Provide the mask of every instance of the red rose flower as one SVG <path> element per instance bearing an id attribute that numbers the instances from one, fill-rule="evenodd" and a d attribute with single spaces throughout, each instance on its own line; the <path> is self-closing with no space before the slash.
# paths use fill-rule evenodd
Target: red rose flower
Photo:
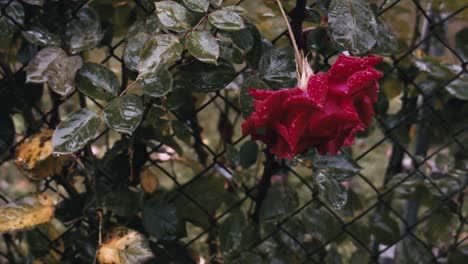
<path id="1" fill-rule="evenodd" d="M 366 126 L 370 124 L 374 113 L 372 105 L 377 102 L 378 92 L 378 81 L 383 75 L 372 67 L 380 62 L 381 58 L 372 56 L 363 58 L 341 55 L 329 71 L 313 75 L 308 80 L 307 89 L 302 89 L 298 87 L 273 91 L 268 90 L 250 89 L 249 93 L 255 98 L 254 106 L 255 110 L 245 121 L 242 125 L 242 131 L 243 135 L 251 134 L 253 140 L 261 140 L 269 146 L 271 152 L 282 158 L 290 158 L 307 150 L 314 147 L 322 154 L 330 153 L 335 155 L 341 147 L 353 144 L 356 132 L 364 130 Z"/>

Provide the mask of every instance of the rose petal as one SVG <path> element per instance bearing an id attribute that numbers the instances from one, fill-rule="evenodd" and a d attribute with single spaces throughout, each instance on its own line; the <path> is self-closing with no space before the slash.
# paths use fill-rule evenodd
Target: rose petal
<path id="1" fill-rule="evenodd" d="M 330 76 L 330 79 L 335 81 L 344 79 L 350 77 L 354 73 L 365 69 L 369 67 L 372 67 L 382 61 L 382 58 L 373 56 L 360 58 L 358 57 L 347 56 L 342 54 L 340 54 L 338 59 L 332 66 L 328 72 Z"/>
<path id="2" fill-rule="evenodd" d="M 312 75 L 309 80 L 308 85 L 307 91 L 310 98 L 312 102 L 316 103 L 315 104 L 318 108 L 322 108 L 325 103 L 326 95 L 327 97 L 328 87 L 328 80 L 329 76 L 328 73 L 320 73 L 316 75 Z"/>
<path id="3" fill-rule="evenodd" d="M 376 92 L 378 88 L 374 86 L 376 80 L 380 79 L 383 75 L 382 73 L 372 68 L 367 68 L 367 69 L 357 72 L 351 75 L 347 80 L 348 94 L 352 96 L 357 96 L 358 93 L 365 91 L 367 87 L 373 86 Z"/>

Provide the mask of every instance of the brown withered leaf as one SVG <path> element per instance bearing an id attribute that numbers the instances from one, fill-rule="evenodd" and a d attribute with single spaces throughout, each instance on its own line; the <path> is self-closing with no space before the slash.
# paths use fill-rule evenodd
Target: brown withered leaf
<path id="1" fill-rule="evenodd" d="M 156 190 L 158 182 L 158 181 L 157 177 L 149 167 L 147 167 L 143 169 L 140 174 L 140 180 L 141 188 L 147 193 L 152 193 Z"/>
<path id="2" fill-rule="evenodd" d="M 54 206 L 52 198 L 48 195 L 44 193 L 36 194 L 22 198 L 14 202 L 11 202 L 0 206 L 0 234 L 2 233 L 15 231 L 29 229 L 41 224 L 51 221 L 54 216 Z"/>
<path id="3" fill-rule="evenodd" d="M 107 236 L 104 243 L 100 245 L 97 254 L 98 261 L 102 264 L 128 264 L 145 263 L 154 257 L 148 242 L 144 236 L 136 231 L 122 227 L 116 227 Z"/>
<path id="4" fill-rule="evenodd" d="M 16 148 L 16 156 L 15 163 L 20 170 L 29 178 L 33 180 L 40 180 L 61 172 L 65 163 L 70 158 L 64 155 L 56 157 L 52 155 L 53 151 L 51 138 L 54 131 L 49 129 L 48 129 L 34 135 L 26 140 Z"/>

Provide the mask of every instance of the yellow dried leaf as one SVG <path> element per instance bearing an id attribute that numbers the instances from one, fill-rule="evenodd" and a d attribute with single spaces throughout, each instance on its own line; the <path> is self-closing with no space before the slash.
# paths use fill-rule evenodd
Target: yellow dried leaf
<path id="1" fill-rule="evenodd" d="M 147 193 L 152 193 L 156 190 L 158 182 L 157 176 L 155 175 L 149 167 L 147 167 L 143 169 L 140 174 L 140 183 L 143 190 Z"/>
<path id="2" fill-rule="evenodd" d="M 16 201 L 0 206 L 0 233 L 29 229 L 41 224 L 51 221 L 54 215 L 54 205 L 50 196 L 44 193 L 22 198 Z"/>
<path id="3" fill-rule="evenodd" d="M 136 231 L 122 227 L 117 227 L 107 237 L 104 243 L 100 245 L 97 255 L 98 263 L 105 264 L 122 264 L 145 263 L 154 257 L 154 256 L 145 237 Z"/>
<path id="4" fill-rule="evenodd" d="M 61 172 L 65 163 L 70 158 L 66 156 L 55 157 L 52 155 L 53 151 L 51 139 L 54 131 L 50 129 L 48 129 L 34 135 L 25 140 L 25 141 L 16 148 L 16 156 L 15 163 L 19 169 L 31 179 L 36 180 L 40 180 L 50 176 Z"/>

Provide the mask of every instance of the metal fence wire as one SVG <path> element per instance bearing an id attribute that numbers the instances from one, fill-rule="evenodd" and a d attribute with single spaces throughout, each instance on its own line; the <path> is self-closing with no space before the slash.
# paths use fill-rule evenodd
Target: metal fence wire
<path id="1" fill-rule="evenodd" d="M 188 118 L 172 108 L 170 116 L 181 123 L 189 133 L 184 143 L 173 134 L 166 136 L 164 143 L 154 142 L 143 145 L 109 130 L 104 131 L 86 148 L 72 157 L 63 171 L 27 185 L 31 188 L 57 196 L 55 235 L 48 229 L 38 227 L 23 232 L 5 233 L 0 239 L 0 263 L 85 263 L 94 261 L 97 248 L 106 241 L 104 237 L 115 225 L 123 225 L 139 231 L 148 239 L 154 256 L 151 263 L 433 263 L 463 263 L 467 256 L 467 207 L 464 201 L 466 190 L 468 137 L 465 101 L 456 99 L 442 100 L 447 97 L 447 87 L 467 78 L 467 60 L 451 41 L 454 29 L 466 24 L 467 3 L 456 10 L 436 12 L 432 7 L 437 1 L 401 0 L 386 0 L 375 3 L 377 18 L 396 28 L 397 22 L 411 24 L 410 40 L 396 53 L 385 57 L 386 66 L 378 69 L 384 72 L 379 100 L 372 126 L 356 140 L 355 146 L 343 150 L 349 163 L 360 167 L 353 177 L 337 183 L 321 182 L 320 171 L 312 171 L 310 159 L 280 160 L 267 153 L 247 170 L 233 165 L 233 152 L 238 151 L 249 139 L 241 135 L 240 128 L 243 118 L 238 98 L 249 67 L 238 67 L 236 79 L 223 89 L 208 93 L 192 95 L 195 107 Z M 63 99 L 45 89 L 40 100 L 29 100 L 27 94 L 36 93 L 37 85 L 25 84 L 25 69 L 34 51 L 19 51 L 16 59 L 1 54 L 0 98 L 12 95 L 22 99 L 23 121 L 15 121 L 17 141 L 2 158 L 5 170 L 11 169 L 17 147 L 38 131 L 49 128 L 53 129 L 74 109 L 86 107 L 96 109 L 102 108 L 102 103 L 77 92 Z M 141 194 L 141 177 L 146 171 L 157 178 L 155 197 L 164 192 L 168 206 L 176 206 L 184 221 L 184 234 L 165 233 L 166 237 L 156 237 L 143 228 L 138 204 L 148 197 L 141 195 L 126 197 L 128 192 Z M 123 52 L 128 37 L 124 35 L 104 41 L 87 55 L 86 60 L 98 61 L 119 74 L 123 89 L 137 76 L 124 65 Z M 31 14 L 43 12 L 42 7 L 29 5 L 31 1 L 3 0 L 0 4 L 0 22 L 18 34 L 38 24 Z M 443 81 L 428 83 L 414 77 L 422 70 L 409 67 L 407 62 L 419 56 L 448 57 L 461 70 Z M 338 54 L 321 48 L 312 52 L 315 72 L 328 69 Z M 114 194 L 114 201 L 97 198 L 90 189 L 77 190 L 76 180 L 95 176 L 95 188 Z M 130 12 L 154 16 L 152 1 L 111 1 L 116 9 L 122 4 L 131 6 Z M 75 19 L 78 11 L 89 5 L 90 1 L 63 1 L 63 8 L 71 15 L 67 23 Z M 8 204 L 17 197 L 5 185 L 8 177 L 4 176 L 0 185 L 2 204 Z M 167 221 L 154 229 L 175 228 L 171 223 L 175 217 L 156 210 L 151 212 Z M 275 45 L 286 46 L 290 43 L 285 30 L 270 40 Z M 24 21 L 17 21 L 10 6 L 19 3 L 25 8 Z M 306 10 L 311 10 L 327 1 L 296 1 L 306 5 Z M 379 111 L 378 107 L 399 105 L 394 113 Z M 388 97 L 395 85 L 399 88 L 398 96 Z M 171 138 L 182 149 L 183 155 L 171 143 Z M 118 209 L 136 211 L 133 217 Z M 237 1 L 240 6 L 249 5 L 248 1 Z M 13 49 L 27 49 L 32 47 L 24 45 Z M 151 99 L 151 104 L 161 104 L 158 100 Z M 102 199 L 99 204 L 92 199 Z"/>

